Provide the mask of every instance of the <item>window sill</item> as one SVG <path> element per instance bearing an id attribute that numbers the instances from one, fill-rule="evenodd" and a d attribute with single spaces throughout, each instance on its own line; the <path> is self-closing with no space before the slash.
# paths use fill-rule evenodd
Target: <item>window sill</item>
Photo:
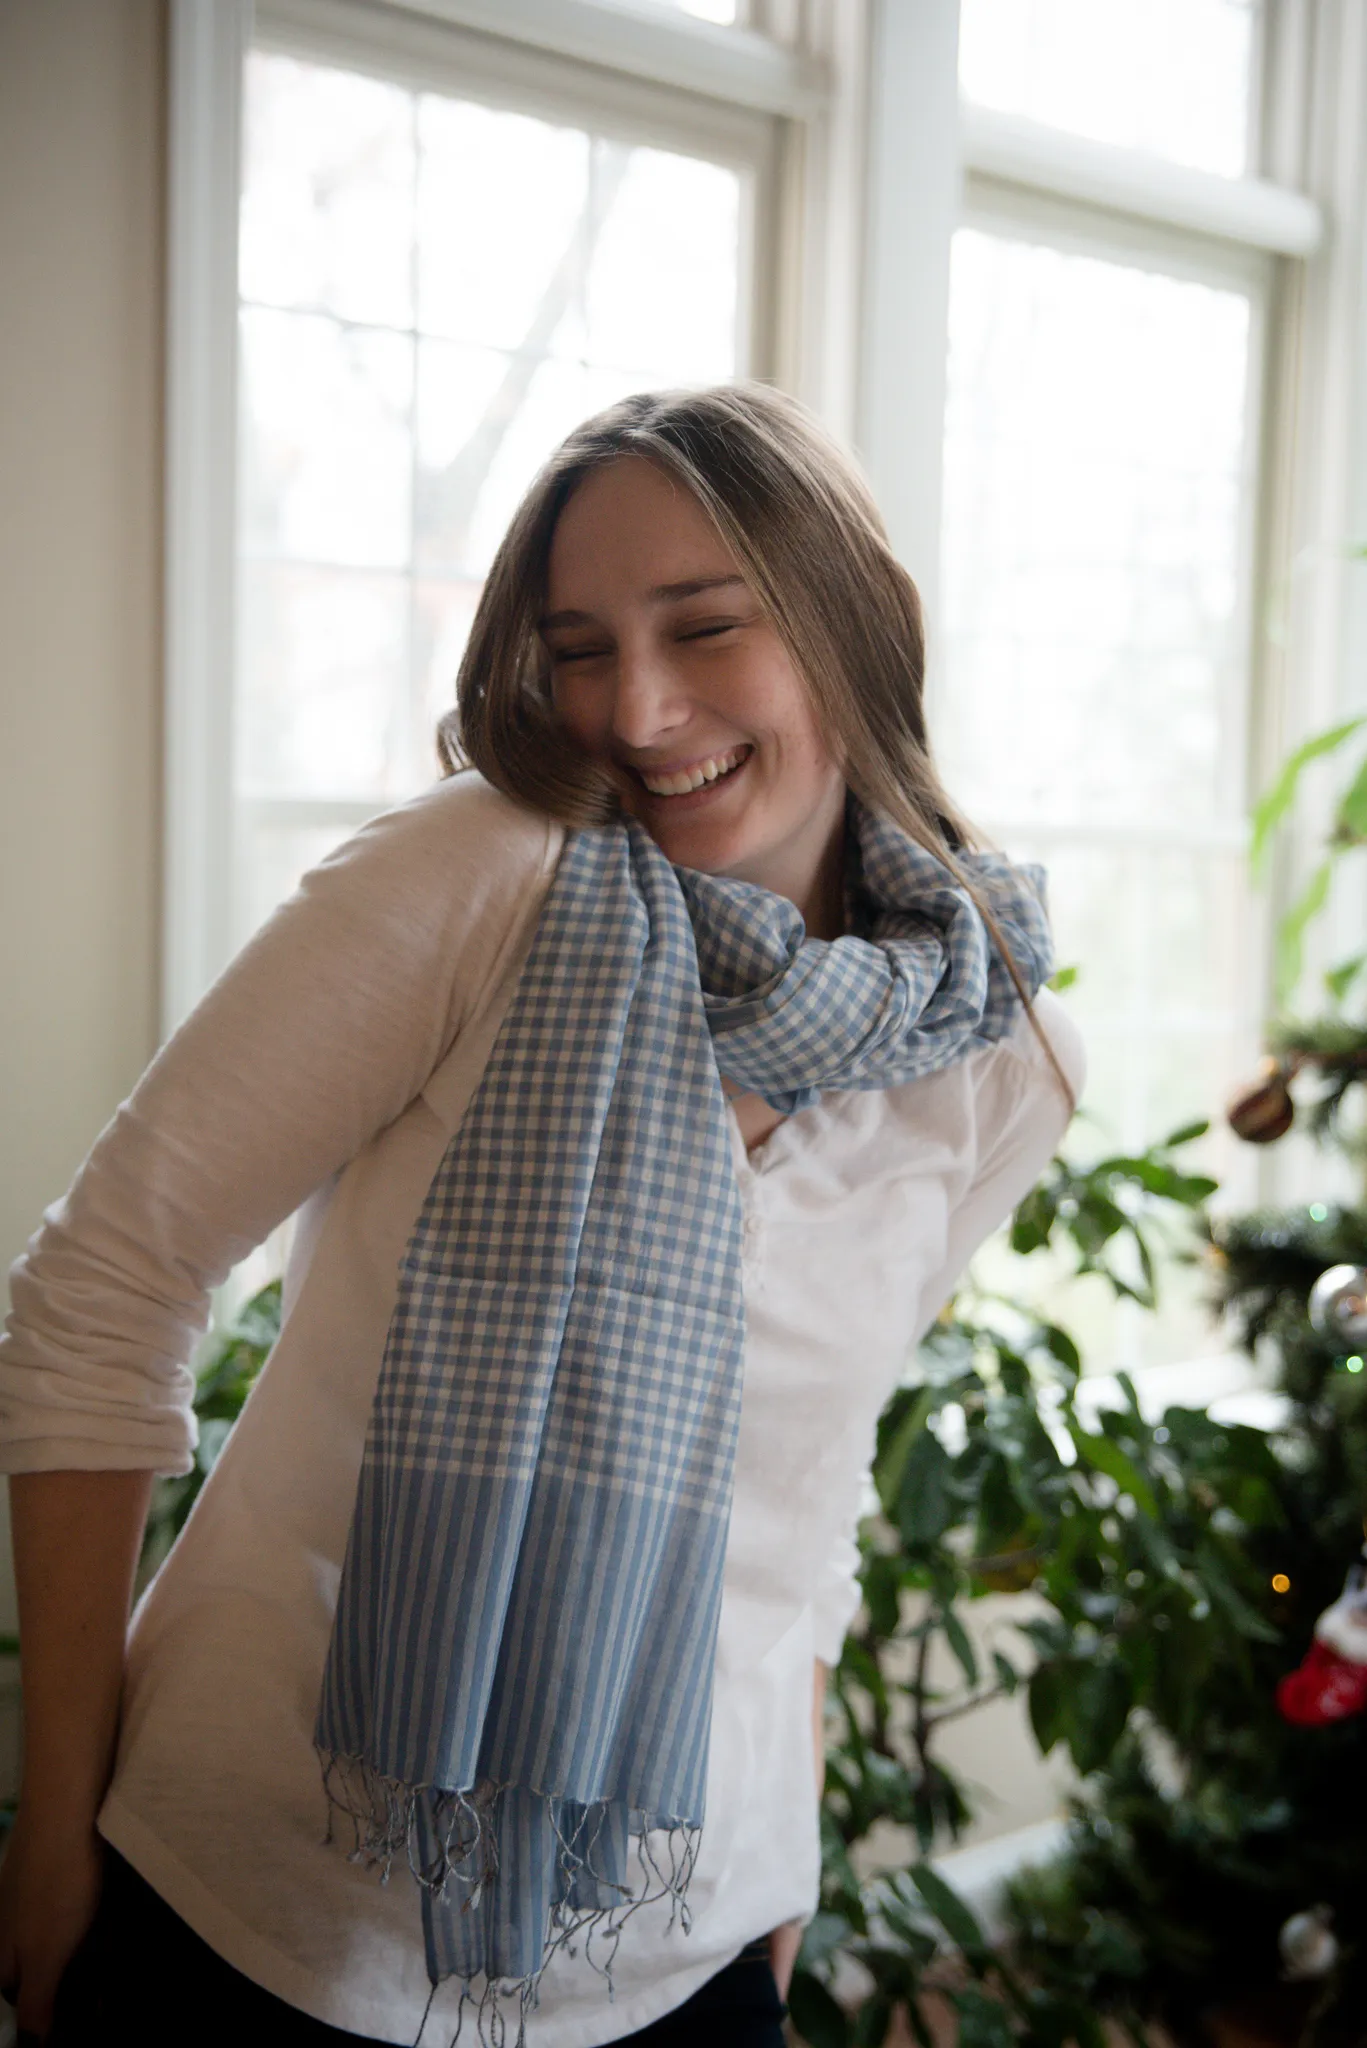
<path id="1" fill-rule="evenodd" d="M 1218 1420 L 1269 1430 L 1279 1427 L 1288 1413 L 1288 1402 L 1272 1383 L 1269 1375 L 1242 1353 L 1209 1354 L 1192 1360 L 1138 1368 L 1131 1376 L 1142 1411 L 1148 1421 L 1157 1421 L 1168 1406 L 1203 1408 Z M 1101 1411 L 1126 1405 L 1117 1375 L 1105 1374 L 1085 1377 L 1079 1384 L 1077 1402 L 1083 1415 L 1093 1420 Z"/>

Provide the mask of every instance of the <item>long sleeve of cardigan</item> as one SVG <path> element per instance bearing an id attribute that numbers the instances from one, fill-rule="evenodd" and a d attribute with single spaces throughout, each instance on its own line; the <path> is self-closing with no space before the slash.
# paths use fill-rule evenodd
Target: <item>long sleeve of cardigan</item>
<path id="1" fill-rule="evenodd" d="M 190 1468 L 195 1439 L 189 1358 L 208 1315 L 210 1294 L 226 1273 L 418 1096 L 509 948 L 518 942 L 545 894 L 561 839 L 557 827 L 515 806 L 470 774 L 442 784 L 407 806 L 376 819 L 310 875 L 239 956 L 149 1068 L 12 1270 L 12 1310 L 0 1348 L 0 1471 L 133 1468 L 175 1474 Z"/>

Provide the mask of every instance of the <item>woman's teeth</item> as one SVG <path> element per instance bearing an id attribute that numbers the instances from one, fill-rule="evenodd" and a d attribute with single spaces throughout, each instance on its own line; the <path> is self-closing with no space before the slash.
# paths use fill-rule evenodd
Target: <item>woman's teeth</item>
<path id="1" fill-rule="evenodd" d="M 731 772 L 749 755 L 750 747 L 739 747 L 672 774 L 652 774 L 640 769 L 640 778 L 650 793 L 665 796 L 677 796 L 697 790 Z"/>

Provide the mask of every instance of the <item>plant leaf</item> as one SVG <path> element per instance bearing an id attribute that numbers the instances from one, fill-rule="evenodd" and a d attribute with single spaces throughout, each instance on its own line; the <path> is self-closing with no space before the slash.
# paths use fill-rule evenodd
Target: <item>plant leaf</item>
<path id="1" fill-rule="evenodd" d="M 992 1654 L 993 1664 L 998 1682 L 1004 1692 L 1009 1695 L 1014 1694 L 1018 1688 L 1020 1676 L 1015 1666 L 999 1651 L 994 1650 Z"/>
<path id="2" fill-rule="evenodd" d="M 952 1462 L 936 1436 L 924 1426 L 909 1448 L 898 1485 L 895 1507 L 896 1522 L 909 1548 L 918 1551 L 935 1542 L 952 1523 L 956 1511 L 949 1484 Z"/>
<path id="3" fill-rule="evenodd" d="M 1276 935 L 1276 985 L 1278 1001 L 1283 1004 L 1289 1001 L 1300 979 L 1303 961 L 1303 939 L 1306 928 L 1322 910 L 1328 896 L 1333 864 L 1332 855 L 1316 868 L 1298 900 L 1280 921 Z"/>
<path id="4" fill-rule="evenodd" d="M 1253 808 L 1250 859 L 1255 875 L 1260 875 L 1272 836 L 1295 802 L 1301 775 L 1309 763 L 1334 751 L 1363 726 L 1367 719 L 1359 716 L 1309 738 L 1288 757 L 1271 786 Z"/>
<path id="5" fill-rule="evenodd" d="M 1347 789 L 1339 799 L 1336 816 L 1336 829 L 1355 840 L 1367 839 L 1367 758 L 1365 758 Z"/>
<path id="6" fill-rule="evenodd" d="M 1028 1708 L 1033 1732 L 1041 1753 L 1047 1755 L 1063 1734 L 1068 1666 L 1060 1662 L 1041 1662 L 1031 1675 L 1028 1687 Z"/>
<path id="7" fill-rule="evenodd" d="M 997 2000 L 974 1988 L 970 1987 L 959 1991 L 951 1991 L 948 1995 L 958 2020 L 956 2039 L 959 2048 L 1016 2048 L 1017 2036 L 1013 2022 L 1005 2007 Z"/>
<path id="8" fill-rule="evenodd" d="M 971 1687 L 977 1685 L 979 1673 L 977 1657 L 970 1639 L 953 1605 L 947 1605 L 942 1609 L 941 1618 L 945 1634 L 964 1675 L 967 1684 Z"/>
<path id="9" fill-rule="evenodd" d="M 874 1476 L 877 1489 L 885 1512 L 893 1514 L 904 1471 L 913 1446 L 924 1429 L 936 1402 L 936 1389 L 930 1385 L 921 1389 L 877 1462 Z"/>
<path id="10" fill-rule="evenodd" d="M 931 1913 L 967 1957 L 982 1957 L 987 1953 L 988 1945 L 984 1932 L 971 1910 L 946 1881 L 929 1865 L 923 1862 L 911 1867 L 909 1874 Z"/>
<path id="11" fill-rule="evenodd" d="M 1158 1505 L 1151 1486 L 1132 1459 L 1109 1437 L 1090 1434 L 1074 1423 L 1069 1430 L 1080 1457 L 1093 1469 L 1112 1479 L 1120 1491 L 1133 1499 L 1143 1514 L 1151 1520 L 1158 1519 Z"/>
<path id="12" fill-rule="evenodd" d="M 1074 1764 L 1083 1777 L 1101 1768 L 1108 1761 L 1125 1728 L 1133 1698 L 1131 1677 L 1123 1665 L 1111 1656 L 1076 1665 L 1067 1696 L 1067 1740 Z"/>
<path id="13" fill-rule="evenodd" d="M 1324 985 L 1331 999 L 1336 1005 L 1341 1004 L 1349 989 L 1367 964 L 1367 952 L 1352 957 L 1326 972 L 1324 976 Z"/>
<path id="14" fill-rule="evenodd" d="M 1059 1325 L 1048 1323 L 1041 1326 L 1041 1336 L 1046 1349 L 1074 1380 L 1082 1373 L 1082 1359 L 1076 1343 L 1070 1334 Z"/>
<path id="15" fill-rule="evenodd" d="M 1057 1211 L 1055 1199 L 1046 1186 L 1042 1184 L 1026 1195 L 1015 1211 L 1010 1228 L 1010 1245 L 1014 1252 L 1025 1255 L 1047 1244 Z"/>
<path id="16" fill-rule="evenodd" d="M 1181 1126 L 1152 1149 L 1166 1151 L 1191 1142 L 1206 1134 L 1210 1129 L 1209 1119 L 1200 1119 Z"/>
<path id="17" fill-rule="evenodd" d="M 794 1974 L 787 1996 L 793 2023 L 809 2048 L 848 2048 L 852 2038 L 850 2024 L 843 2010 L 823 1984 L 807 1971 Z"/>

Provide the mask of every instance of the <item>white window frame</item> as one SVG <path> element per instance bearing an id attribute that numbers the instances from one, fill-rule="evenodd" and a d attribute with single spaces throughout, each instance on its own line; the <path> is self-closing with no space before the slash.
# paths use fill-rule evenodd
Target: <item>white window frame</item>
<path id="1" fill-rule="evenodd" d="M 564 111 L 574 101 L 596 125 L 755 162 L 757 132 L 769 136 L 755 224 L 758 257 L 751 366 L 807 400 L 843 435 L 853 430 L 863 184 L 861 146 L 867 0 L 755 0 L 745 14 L 757 27 L 724 28 L 642 0 L 256 0 L 171 0 L 167 381 L 162 1021 L 166 1033 L 180 1022 L 229 958 L 232 936 L 234 581 L 237 438 L 237 245 L 244 57 L 254 42 L 365 66 L 414 84 L 459 83 L 492 101 Z"/>

